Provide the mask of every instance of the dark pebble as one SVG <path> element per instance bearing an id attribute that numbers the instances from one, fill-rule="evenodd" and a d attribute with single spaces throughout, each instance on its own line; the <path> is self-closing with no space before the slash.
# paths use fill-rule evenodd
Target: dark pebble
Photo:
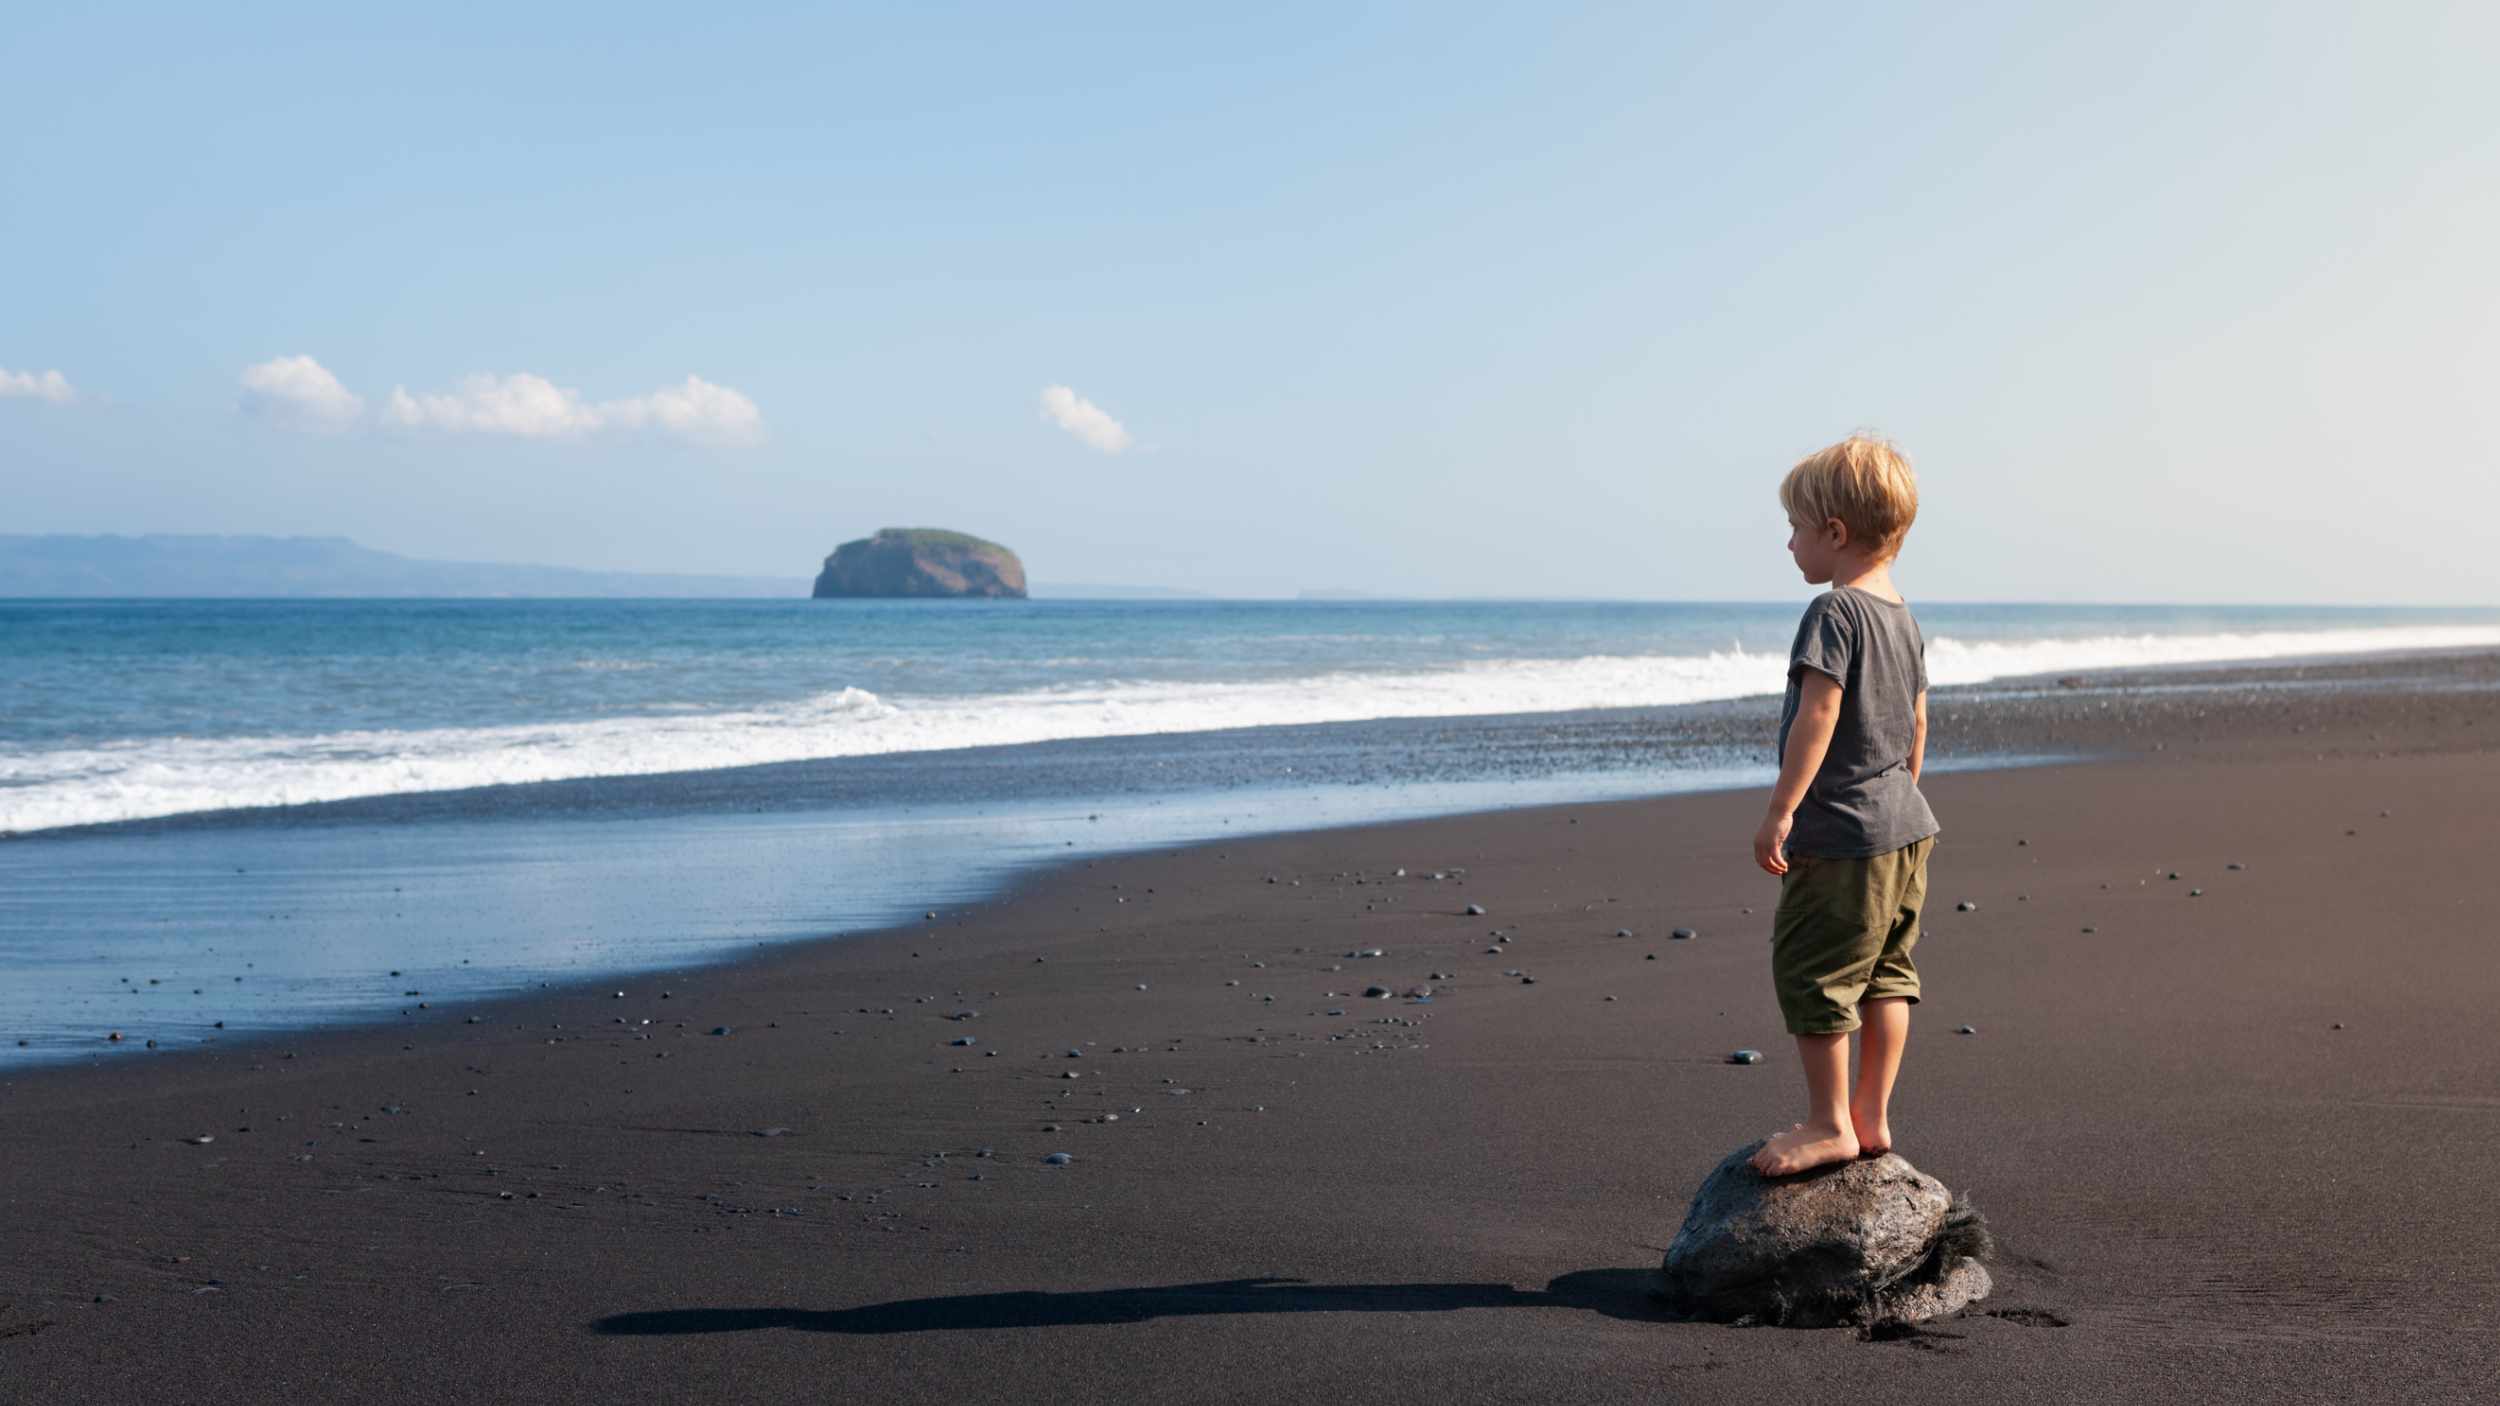
<path id="1" fill-rule="evenodd" d="M 1963 1025 L 1957 1028 L 1957 1034 L 1966 1035 L 1974 1035 L 1978 1033 L 1975 1027 L 1968 1025 Z"/>
<path id="2" fill-rule="evenodd" d="M 718 1036 L 726 1036 L 731 1034 L 731 1028 L 724 1025 L 714 1027 L 710 1032 L 711 1035 Z"/>
<path id="3" fill-rule="evenodd" d="M 1363 996 L 1370 999 L 1388 998 L 1394 994 L 1388 987 L 1375 984 L 1367 986 Z"/>
<path id="4" fill-rule="evenodd" d="M 1967 900 L 1957 902 L 1956 911 L 1965 913 L 1977 910 L 1978 905 L 1974 902 Z"/>
<path id="5" fill-rule="evenodd" d="M 1691 940 L 1697 937 L 1697 933 L 1689 928 L 1679 927 L 1673 929 L 1670 935 L 1672 940 Z"/>
<path id="6" fill-rule="evenodd" d="M 1047 1165 L 1062 1166 L 1071 1164 L 1074 1160 L 1071 1154 L 1063 1151 L 1048 1154 L 1042 1159 Z"/>
<path id="7" fill-rule="evenodd" d="M 1618 929 L 1614 935 L 1618 938 L 1628 938 L 1634 935 L 1630 929 Z"/>
<path id="8" fill-rule="evenodd" d="M 1486 911 L 1482 906 L 1475 904 L 1468 904 L 1464 911 L 1466 916 L 1484 916 Z"/>
<path id="9" fill-rule="evenodd" d="M 2189 898 L 2202 897 L 2203 890 L 2200 888 L 2191 888 L 2188 893 Z"/>
<path id="10" fill-rule="evenodd" d="M 1747 1065 L 1759 1063 L 1762 1058 L 1761 1054 L 1758 1050 L 1748 1049 L 1740 1049 L 1733 1052 L 1728 1058 L 1728 1063 Z"/>
<path id="11" fill-rule="evenodd" d="M 975 1038 L 968 1036 L 961 1036 L 950 1041 L 951 1045 L 959 1047 L 970 1047 L 976 1043 Z"/>

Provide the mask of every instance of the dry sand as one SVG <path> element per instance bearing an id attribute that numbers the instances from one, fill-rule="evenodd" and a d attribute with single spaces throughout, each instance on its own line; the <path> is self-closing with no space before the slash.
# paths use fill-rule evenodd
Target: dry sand
<path id="1" fill-rule="evenodd" d="M 1802 1090 L 1765 981 L 1771 881 L 1746 861 L 1757 792 L 1525 810 L 1215 844 L 1083 865 L 897 933 L 792 947 L 749 962 L 352 1031 L 13 1076 L 0 1092 L 0 1400 L 79 1400 L 1648 1401 L 2472 1401 L 2500 1381 L 2500 956 L 2490 693 L 2291 691 L 2167 726 L 2158 756 L 1927 779 L 1942 822 L 1913 1034 L 1892 1124 L 1903 1155 L 1977 1200 L 2003 1246 L 1993 1298 L 1906 1339 L 1662 1321 L 1642 1294 L 1698 1180 L 1727 1149 L 1801 1116 Z M 1363 999 L 1369 984 L 1434 986 L 1430 1002 Z"/>

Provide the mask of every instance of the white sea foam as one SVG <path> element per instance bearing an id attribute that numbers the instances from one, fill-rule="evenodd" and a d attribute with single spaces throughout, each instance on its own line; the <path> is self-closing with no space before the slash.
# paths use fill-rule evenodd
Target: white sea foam
<path id="1" fill-rule="evenodd" d="M 853 688 L 769 708 L 509 726 L 223 739 L 174 738 L 0 755 L 0 830 L 24 831 L 215 809 L 280 805 L 524 782 L 713 769 L 767 763 L 1055 740 L 1384 718 L 1529 713 L 1685 703 L 1776 693 L 1784 687 L 1784 656 L 1735 649 L 1696 656 L 1600 656 L 1566 660 L 1479 660 L 1431 672 L 1331 674 L 1255 683 L 1120 683 L 951 698 L 887 699 Z M 2080 669 L 2500 644 L 2500 628 L 2457 626 L 1965 642 L 1942 636 L 1929 642 L 1929 672 L 1936 686 Z"/>

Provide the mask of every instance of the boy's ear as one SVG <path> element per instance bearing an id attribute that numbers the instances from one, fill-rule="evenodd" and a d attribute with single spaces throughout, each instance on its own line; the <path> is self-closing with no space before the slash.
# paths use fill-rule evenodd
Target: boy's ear
<path id="1" fill-rule="evenodd" d="M 1823 532 L 1835 550 L 1845 550 L 1850 544 L 1850 534 L 1848 526 L 1845 521 L 1837 517 L 1831 517 L 1825 521 Z"/>

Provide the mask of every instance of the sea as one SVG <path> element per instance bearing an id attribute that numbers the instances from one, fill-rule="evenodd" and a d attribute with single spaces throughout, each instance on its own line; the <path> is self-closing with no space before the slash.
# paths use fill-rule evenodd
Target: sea
<path id="1" fill-rule="evenodd" d="M 1675 727 L 1676 710 L 1777 695 L 1801 599 L 1780 602 L 1412 601 L 0 600 L 0 1064 L 140 1057 L 347 1022 L 452 1019 L 464 1005 L 549 984 L 692 970 L 765 945 L 885 927 L 993 894 L 1034 865 L 1217 837 L 1497 807 L 1763 784 L 1775 773 L 1770 706 L 1758 734 Z M 2500 645 L 2500 612 L 2491 609 L 1917 603 L 1932 687 L 1986 686 L 2075 670 Z M 1976 754 L 1938 765 L 2019 765 L 2047 758 Z"/>

